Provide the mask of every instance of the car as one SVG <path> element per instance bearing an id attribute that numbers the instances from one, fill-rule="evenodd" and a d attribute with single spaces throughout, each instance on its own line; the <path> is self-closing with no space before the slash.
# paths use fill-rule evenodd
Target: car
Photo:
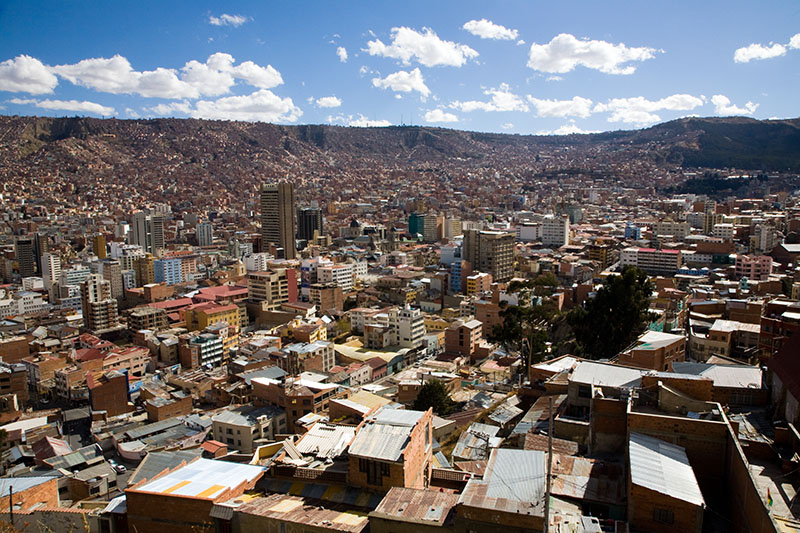
<path id="1" fill-rule="evenodd" d="M 108 462 L 109 464 L 116 473 L 120 474 L 126 472 L 127 468 L 123 465 L 118 463 L 113 459 L 109 459 Z"/>

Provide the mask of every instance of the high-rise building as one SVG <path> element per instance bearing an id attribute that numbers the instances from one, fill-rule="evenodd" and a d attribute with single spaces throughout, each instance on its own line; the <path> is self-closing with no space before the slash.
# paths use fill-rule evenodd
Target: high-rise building
<path id="1" fill-rule="evenodd" d="M 569 244 L 570 224 L 569 216 L 561 216 L 547 215 L 543 218 L 542 225 L 542 242 L 544 246 L 548 246 L 561 247 Z"/>
<path id="2" fill-rule="evenodd" d="M 408 221 L 408 225 L 409 233 L 412 235 L 422 234 L 424 230 L 424 214 L 420 213 L 412 212 L 409 216 Z"/>
<path id="3" fill-rule="evenodd" d="M 101 274 L 103 278 L 111 283 L 111 295 L 113 298 L 120 299 L 124 296 L 124 290 L 122 276 L 122 270 L 120 262 L 114 259 L 107 259 L 99 262 L 99 274 Z"/>
<path id="4" fill-rule="evenodd" d="M 34 237 L 25 235 L 16 237 L 14 245 L 15 256 L 18 266 L 18 271 L 21 277 L 30 277 L 35 275 L 36 262 L 34 255 Z"/>
<path id="5" fill-rule="evenodd" d="M 497 282 L 509 281 L 513 277 L 514 261 L 513 253 L 515 238 L 513 233 L 497 231 L 483 231 L 471 229 L 464 231 L 464 238 L 462 246 L 462 256 L 465 261 L 469 262 L 473 271 L 486 272 L 492 274 L 493 280 Z"/>
<path id="6" fill-rule="evenodd" d="M 98 274 L 93 274 L 81 283 L 81 304 L 85 329 L 95 333 L 102 332 L 119 327 L 118 305 L 117 300 L 112 297 L 111 283 Z"/>
<path id="7" fill-rule="evenodd" d="M 107 251 L 105 235 L 100 233 L 92 237 L 92 245 L 93 253 L 101 260 L 107 258 Z"/>
<path id="8" fill-rule="evenodd" d="M 283 258 L 292 259 L 296 258 L 295 227 L 295 196 L 293 184 L 289 182 L 262 184 L 260 198 L 262 233 L 262 249 L 267 250 L 269 242 L 283 251 Z"/>
<path id="9" fill-rule="evenodd" d="M 50 252 L 50 244 L 49 235 L 42 233 L 36 233 L 34 236 L 33 246 L 34 258 L 36 264 L 37 272 L 41 275 L 43 267 L 41 259 L 42 255 Z"/>
<path id="10" fill-rule="evenodd" d="M 323 223 L 322 210 L 318 207 L 309 207 L 307 208 L 299 208 L 297 214 L 297 238 L 310 241 L 314 238 L 314 232 L 317 231 L 319 235 L 323 235 Z"/>
<path id="11" fill-rule="evenodd" d="M 196 226 L 196 235 L 197 241 L 199 246 L 211 246 L 213 243 L 213 227 L 211 222 L 202 222 Z"/>
<path id="12" fill-rule="evenodd" d="M 165 248 L 164 225 L 164 216 L 157 214 L 148 214 L 145 212 L 141 211 L 134 214 L 129 235 L 129 244 L 133 244 L 141 246 L 144 250 L 154 255 L 160 255 L 160 251 Z"/>
<path id="13" fill-rule="evenodd" d="M 50 291 L 50 290 L 54 283 L 58 282 L 61 272 L 61 264 L 60 255 L 47 253 L 42 256 L 42 273 L 43 283 L 46 290 Z"/>

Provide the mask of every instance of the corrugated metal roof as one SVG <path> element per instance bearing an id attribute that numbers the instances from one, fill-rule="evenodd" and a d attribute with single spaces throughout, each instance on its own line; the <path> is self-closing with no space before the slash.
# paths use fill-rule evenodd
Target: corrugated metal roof
<path id="1" fill-rule="evenodd" d="M 261 476 L 264 469 L 258 466 L 239 464 L 200 458 L 193 462 L 172 472 L 157 478 L 133 490 L 167 495 L 186 496 L 212 500 L 228 489 L 237 486 L 246 481 L 252 481 Z"/>
<path id="2" fill-rule="evenodd" d="M 575 368 L 570 379 L 571 382 L 601 386 L 618 388 L 627 387 L 637 387 L 641 385 L 641 377 L 645 370 L 636 369 L 609 364 L 604 364 L 587 361 L 581 361 Z"/>
<path id="3" fill-rule="evenodd" d="M 451 515 L 452 510 L 458 502 L 458 495 L 441 492 L 408 488 L 394 487 L 385 496 L 378 507 L 370 516 L 415 523 L 443 525 Z"/>
<path id="4" fill-rule="evenodd" d="M 457 458 L 465 460 L 479 460 L 488 459 L 491 448 L 496 448 L 501 444 L 502 440 L 496 436 L 500 428 L 496 426 L 473 422 L 467 430 L 462 433 L 457 442 L 452 454 L 453 458 Z"/>
<path id="5" fill-rule="evenodd" d="M 8 495 L 10 490 L 13 495 L 27 490 L 54 479 L 52 476 L 36 476 L 34 477 L 6 478 L 0 478 L 0 493 L 4 496 Z"/>
<path id="6" fill-rule="evenodd" d="M 629 444 L 630 472 L 632 483 L 665 495 L 700 506 L 705 504 L 694 473 L 683 448 L 643 434 L 631 432 Z"/>
<path id="7" fill-rule="evenodd" d="M 677 373 L 692 374 L 707 377 L 713 380 L 715 387 L 736 388 L 761 388 L 762 384 L 762 372 L 759 367 L 744 365 L 712 365 L 703 363 L 689 362 L 675 362 L 672 369 Z"/>
<path id="8" fill-rule="evenodd" d="M 543 516 L 546 465 L 544 452 L 508 449 L 497 449 L 492 452 L 482 481 L 475 478 L 469 480 L 459 499 L 459 503 L 468 506 L 510 513 Z"/>
<path id="9" fill-rule="evenodd" d="M 316 527 L 321 527 L 332 530 L 357 533 L 368 527 L 369 523 L 367 514 L 340 506 L 319 505 L 302 497 L 280 494 L 272 494 L 265 497 L 255 499 L 239 507 L 236 512 L 268 518 L 279 522 Z"/>
<path id="10" fill-rule="evenodd" d="M 303 435 L 299 441 L 295 444 L 295 448 L 303 455 L 313 455 L 318 458 L 332 458 L 337 457 L 345 451 L 356 433 L 356 427 L 322 423 L 316 423 L 310 430 Z"/>
<path id="11" fill-rule="evenodd" d="M 397 426 L 411 427 L 415 426 L 425 413 L 422 411 L 407 410 L 387 409 L 383 409 L 374 414 L 369 420 L 382 424 Z"/>
<path id="12" fill-rule="evenodd" d="M 167 470 L 175 468 L 183 462 L 189 462 L 199 457 L 202 453 L 202 449 L 199 448 L 191 450 L 184 450 L 172 452 L 150 452 L 145 457 L 128 480 L 128 487 L 146 479 L 152 479 L 157 475 Z"/>
<path id="13" fill-rule="evenodd" d="M 349 453 L 356 456 L 389 461 L 398 461 L 410 439 L 411 428 L 404 426 L 397 426 L 384 424 L 368 423 L 358 432 L 350 447 Z"/>

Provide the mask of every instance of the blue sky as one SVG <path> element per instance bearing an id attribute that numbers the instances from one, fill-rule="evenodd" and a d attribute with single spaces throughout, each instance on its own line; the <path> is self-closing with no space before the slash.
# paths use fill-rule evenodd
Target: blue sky
<path id="1" fill-rule="evenodd" d="M 260 121 L 293 124 L 383 125 L 409 123 L 482 131 L 518 133 L 561 133 L 634 129 L 688 115 L 708 116 L 743 115 L 762 119 L 800 117 L 800 2 L 643 2 L 551 1 L 299 2 L 48 2 L 6 0 L 0 4 L 0 114 L 63 116 L 81 115 L 131 118 L 167 116 Z"/>

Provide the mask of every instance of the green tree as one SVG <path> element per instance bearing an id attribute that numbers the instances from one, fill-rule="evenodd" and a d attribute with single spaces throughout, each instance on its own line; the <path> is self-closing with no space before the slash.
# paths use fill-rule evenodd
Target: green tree
<path id="1" fill-rule="evenodd" d="M 626 267 L 621 274 L 608 277 L 593 299 L 588 300 L 585 307 L 575 307 L 567 316 L 568 322 L 574 332 L 577 343 L 585 356 L 595 359 L 612 358 L 632 343 L 647 326 L 651 318 L 648 312 L 649 300 L 653 287 L 645 272 L 633 267 Z"/>
<path id="2" fill-rule="evenodd" d="M 488 337 L 493 342 L 497 342 L 510 354 L 521 354 L 527 364 L 522 370 L 526 372 L 529 365 L 540 362 L 544 359 L 549 327 L 558 312 L 555 305 L 552 301 L 546 300 L 540 305 L 529 306 L 529 305 L 507 306 L 500 313 L 503 322 L 496 325 Z"/>
<path id="3" fill-rule="evenodd" d="M 421 388 L 413 405 L 413 410 L 424 411 L 432 407 L 434 413 L 440 416 L 444 416 L 450 413 L 453 408 L 453 402 L 446 387 L 441 381 L 433 379 L 425 382 Z"/>

